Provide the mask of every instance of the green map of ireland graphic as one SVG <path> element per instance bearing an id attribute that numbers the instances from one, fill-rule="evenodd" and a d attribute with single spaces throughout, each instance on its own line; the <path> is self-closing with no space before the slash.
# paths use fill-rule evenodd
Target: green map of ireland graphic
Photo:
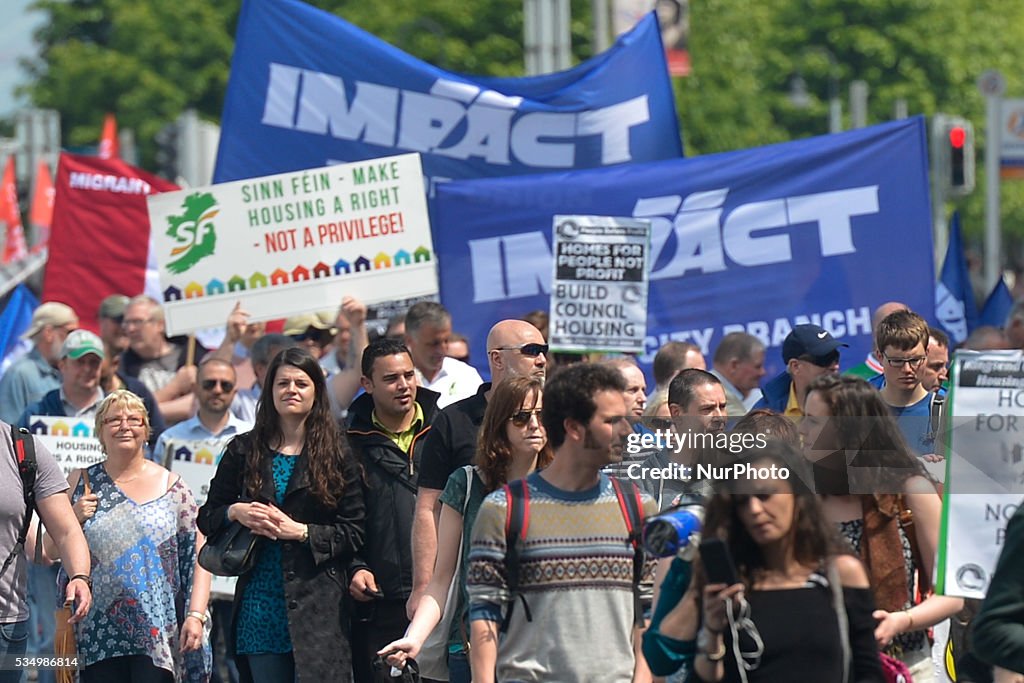
<path id="1" fill-rule="evenodd" d="M 216 201 L 211 193 L 196 193 L 186 197 L 181 205 L 184 211 L 181 215 L 167 217 L 169 227 L 165 234 L 174 240 L 176 244 L 170 253 L 170 257 L 178 257 L 165 265 L 171 273 L 180 274 L 191 268 L 204 258 L 214 253 L 216 241 L 215 227 L 212 220 L 218 213 Z"/>

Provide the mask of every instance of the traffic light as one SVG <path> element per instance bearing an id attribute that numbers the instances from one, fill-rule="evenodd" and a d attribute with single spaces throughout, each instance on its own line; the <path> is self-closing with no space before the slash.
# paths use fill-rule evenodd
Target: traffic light
<path id="1" fill-rule="evenodd" d="M 175 182 L 179 174 L 179 141 L 180 133 L 178 121 L 172 121 L 166 125 L 156 134 L 154 139 L 157 144 L 156 159 L 157 172 L 162 176 Z"/>
<path id="2" fill-rule="evenodd" d="M 932 169 L 936 192 L 941 193 L 943 197 L 960 197 L 968 195 L 973 191 L 975 183 L 975 158 L 973 125 L 965 118 L 936 113 L 933 119 L 932 132 Z"/>

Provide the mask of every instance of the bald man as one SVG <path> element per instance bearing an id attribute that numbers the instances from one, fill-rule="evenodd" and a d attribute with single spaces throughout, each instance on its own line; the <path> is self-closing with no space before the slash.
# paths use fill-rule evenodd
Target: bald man
<path id="1" fill-rule="evenodd" d="M 880 322 L 892 313 L 901 310 L 909 310 L 908 306 L 901 302 L 891 301 L 882 304 L 875 310 L 872 316 L 872 326 L 873 338 L 872 349 L 862 363 L 849 369 L 843 374 L 856 376 L 866 379 L 870 379 L 882 373 L 883 369 L 881 362 L 875 357 L 874 352 L 877 345 L 876 333 Z"/>
<path id="2" fill-rule="evenodd" d="M 447 406 L 435 418 L 424 445 L 418 479 L 418 491 L 412 536 L 414 566 L 413 591 L 407 603 L 407 612 L 410 620 L 432 574 L 437 548 L 437 526 L 440 513 L 440 496 L 451 473 L 463 466 L 471 463 L 476 451 L 477 437 L 490 394 L 491 387 L 510 377 L 533 376 L 543 381 L 546 375 L 548 347 L 538 329 L 526 321 L 509 319 L 500 321 L 492 327 L 487 337 L 487 353 L 492 382 L 482 383 L 475 395 Z"/>

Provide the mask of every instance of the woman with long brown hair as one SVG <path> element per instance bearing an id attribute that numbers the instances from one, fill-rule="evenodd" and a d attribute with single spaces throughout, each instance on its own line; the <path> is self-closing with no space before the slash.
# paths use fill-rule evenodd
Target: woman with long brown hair
<path id="1" fill-rule="evenodd" d="M 438 533 L 438 554 L 434 572 L 404 638 L 394 641 L 380 651 L 382 655 L 390 653 L 389 662 L 400 667 L 407 658 L 417 658 L 425 641 L 441 620 L 452 580 L 459 566 L 458 606 L 449 632 L 443 640 L 447 645 L 450 683 L 466 683 L 471 679 L 465 646 L 468 639 L 466 578 L 469 544 L 462 541 L 469 538 L 478 511 L 486 495 L 510 481 L 522 478 L 533 471 L 547 466 L 554 457 L 540 419 L 543 386 L 542 381 L 529 375 L 506 379 L 493 390 L 482 422 L 474 467 L 461 468 L 452 474 L 440 499 L 443 504 Z"/>
<path id="2" fill-rule="evenodd" d="M 897 424 L 877 390 L 859 377 L 823 375 L 810 383 L 799 428 L 803 440 L 805 457 L 812 463 L 815 487 L 827 518 L 837 526 L 863 560 L 870 577 L 877 607 L 875 634 L 878 646 L 907 663 L 914 680 L 923 682 L 935 679 L 926 630 L 962 609 L 962 599 L 934 595 L 926 597 L 937 550 L 942 499 L 917 458 L 909 450 Z"/>
<path id="3" fill-rule="evenodd" d="M 264 537 L 254 569 L 237 580 L 233 612 L 232 645 L 243 680 L 272 683 L 311 680 L 352 681 L 347 611 L 345 607 L 347 563 L 363 542 L 364 501 L 358 481 L 359 469 L 344 437 L 330 413 L 330 405 L 323 373 L 309 352 L 297 347 L 279 352 L 268 368 L 253 431 L 233 439 L 227 446 L 199 516 L 199 528 L 209 535 L 235 521 Z"/>

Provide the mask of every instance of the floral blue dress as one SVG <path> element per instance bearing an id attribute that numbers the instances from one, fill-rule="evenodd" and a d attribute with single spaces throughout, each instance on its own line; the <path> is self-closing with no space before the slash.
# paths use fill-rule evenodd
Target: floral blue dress
<path id="1" fill-rule="evenodd" d="M 75 626 L 80 665 L 87 666 L 116 656 L 148 655 L 155 666 L 173 672 L 178 681 L 206 681 L 209 675 L 209 645 L 182 658 L 179 652 L 179 613 L 184 611 L 191 593 L 196 552 L 196 526 L 197 506 L 191 490 L 180 478 L 159 498 L 140 505 L 129 497 L 112 480 L 100 462 L 87 469 L 90 488 L 99 498 L 96 512 L 83 527 L 92 558 L 93 606 L 84 620 Z M 84 483 L 80 480 L 72 498 L 73 502 L 84 494 Z"/>

